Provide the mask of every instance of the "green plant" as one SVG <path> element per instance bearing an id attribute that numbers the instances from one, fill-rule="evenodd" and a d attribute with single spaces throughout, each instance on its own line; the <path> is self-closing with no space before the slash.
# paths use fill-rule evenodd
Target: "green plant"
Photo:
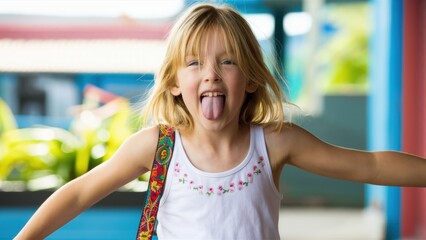
<path id="1" fill-rule="evenodd" d="M 71 131 L 77 136 L 78 136 L 83 145 L 77 150 L 76 163 L 75 167 L 77 176 L 82 175 L 94 167 L 110 158 L 126 138 L 130 136 L 133 132 L 130 123 L 131 110 L 129 100 L 122 98 L 118 98 L 109 102 L 102 106 L 95 108 L 82 110 L 75 119 Z"/>
<path id="2" fill-rule="evenodd" d="M 0 186 L 4 183 L 22 183 L 24 189 L 38 189 L 56 188 L 69 181 L 85 173 L 110 158 L 127 137 L 136 131 L 135 120 L 137 115 L 132 111 L 130 102 L 126 99 L 109 93 L 91 86 L 84 96 L 83 104 L 77 107 L 71 129 L 67 130 L 53 127 L 37 127 L 18 129 L 13 115 L 6 103 L 0 99 Z M 146 181 L 149 175 L 145 174 L 139 180 Z"/>
<path id="3" fill-rule="evenodd" d="M 68 131 L 59 128 L 45 127 L 43 128 L 40 127 L 36 128 L 28 128 L 11 130 L 4 132 L 1 138 L 3 145 L 3 154 L 0 160 L 0 180 L 5 181 L 19 181 L 28 182 L 31 180 L 52 175 L 57 176 L 61 181 L 57 183 L 59 185 L 71 179 L 75 176 L 74 163 L 76 152 L 80 145 L 78 139 Z"/>
<path id="4" fill-rule="evenodd" d="M 362 3 L 354 4 L 336 4 L 329 7 L 328 21 L 332 22 L 338 30 L 332 36 L 325 44 L 320 52 L 321 60 L 321 64 L 324 68 L 324 73 L 322 77 L 322 82 L 324 90 L 329 93 L 334 93 L 359 92 L 364 93 L 367 91 L 368 83 L 367 79 L 368 71 L 368 46 L 370 31 L 369 26 L 369 8 L 368 4 Z"/>

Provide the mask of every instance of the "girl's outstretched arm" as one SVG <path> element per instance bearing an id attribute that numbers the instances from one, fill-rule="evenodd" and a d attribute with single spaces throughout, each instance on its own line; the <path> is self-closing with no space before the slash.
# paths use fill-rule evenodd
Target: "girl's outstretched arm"
<path id="1" fill-rule="evenodd" d="M 343 179 L 353 181 L 382 185 L 426 187 L 426 159 L 416 156 L 400 152 L 390 151 L 379 151 L 373 152 L 363 151 L 339 147 L 323 142 L 304 129 L 293 124 L 293 125 L 284 127 L 282 131 L 269 134 L 268 149 L 272 158 L 273 166 L 277 166 L 280 170 L 284 164 L 290 164 L 313 173 L 328 177 Z"/>
<path id="2" fill-rule="evenodd" d="M 118 188 L 138 177 L 150 169 L 154 157 L 158 136 L 158 127 L 154 127 L 148 129 L 142 130 L 130 137 L 116 152 L 109 160 L 101 164 L 84 175 L 68 183 L 59 189 L 54 193 L 45 201 L 31 218 L 15 239 L 43 239 L 103 198 Z"/>

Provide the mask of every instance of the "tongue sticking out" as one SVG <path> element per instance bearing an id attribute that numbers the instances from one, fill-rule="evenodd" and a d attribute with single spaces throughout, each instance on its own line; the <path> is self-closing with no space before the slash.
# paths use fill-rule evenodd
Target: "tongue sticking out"
<path id="1" fill-rule="evenodd" d="M 218 119 L 221 115 L 223 111 L 224 100 L 224 96 L 213 96 L 211 97 L 207 96 L 202 98 L 202 103 L 201 101 L 203 115 L 209 120 L 213 120 Z"/>

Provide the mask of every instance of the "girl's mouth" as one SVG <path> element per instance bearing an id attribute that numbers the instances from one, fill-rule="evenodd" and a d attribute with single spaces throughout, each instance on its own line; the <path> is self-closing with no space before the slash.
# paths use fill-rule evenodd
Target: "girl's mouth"
<path id="1" fill-rule="evenodd" d="M 225 99 L 225 95 L 223 93 L 219 92 L 204 92 L 201 96 L 200 98 L 202 110 L 204 117 L 209 120 L 215 120 L 219 118 L 222 114 L 223 112 Z"/>

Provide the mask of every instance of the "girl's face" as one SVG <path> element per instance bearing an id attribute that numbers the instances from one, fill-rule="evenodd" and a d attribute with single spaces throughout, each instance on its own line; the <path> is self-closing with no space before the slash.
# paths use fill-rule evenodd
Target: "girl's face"
<path id="1" fill-rule="evenodd" d="M 194 121 L 195 127 L 199 127 L 200 124 L 207 129 L 216 130 L 221 129 L 230 124 L 238 124 L 240 112 L 242 106 L 247 92 L 253 92 L 257 89 L 248 83 L 242 73 L 234 56 L 227 54 L 221 31 L 211 31 L 206 37 L 208 45 L 202 43 L 199 56 L 186 56 L 184 65 L 179 68 L 177 76 L 177 83 L 171 90 L 172 94 L 176 96 L 182 95 L 183 100 Z"/>

